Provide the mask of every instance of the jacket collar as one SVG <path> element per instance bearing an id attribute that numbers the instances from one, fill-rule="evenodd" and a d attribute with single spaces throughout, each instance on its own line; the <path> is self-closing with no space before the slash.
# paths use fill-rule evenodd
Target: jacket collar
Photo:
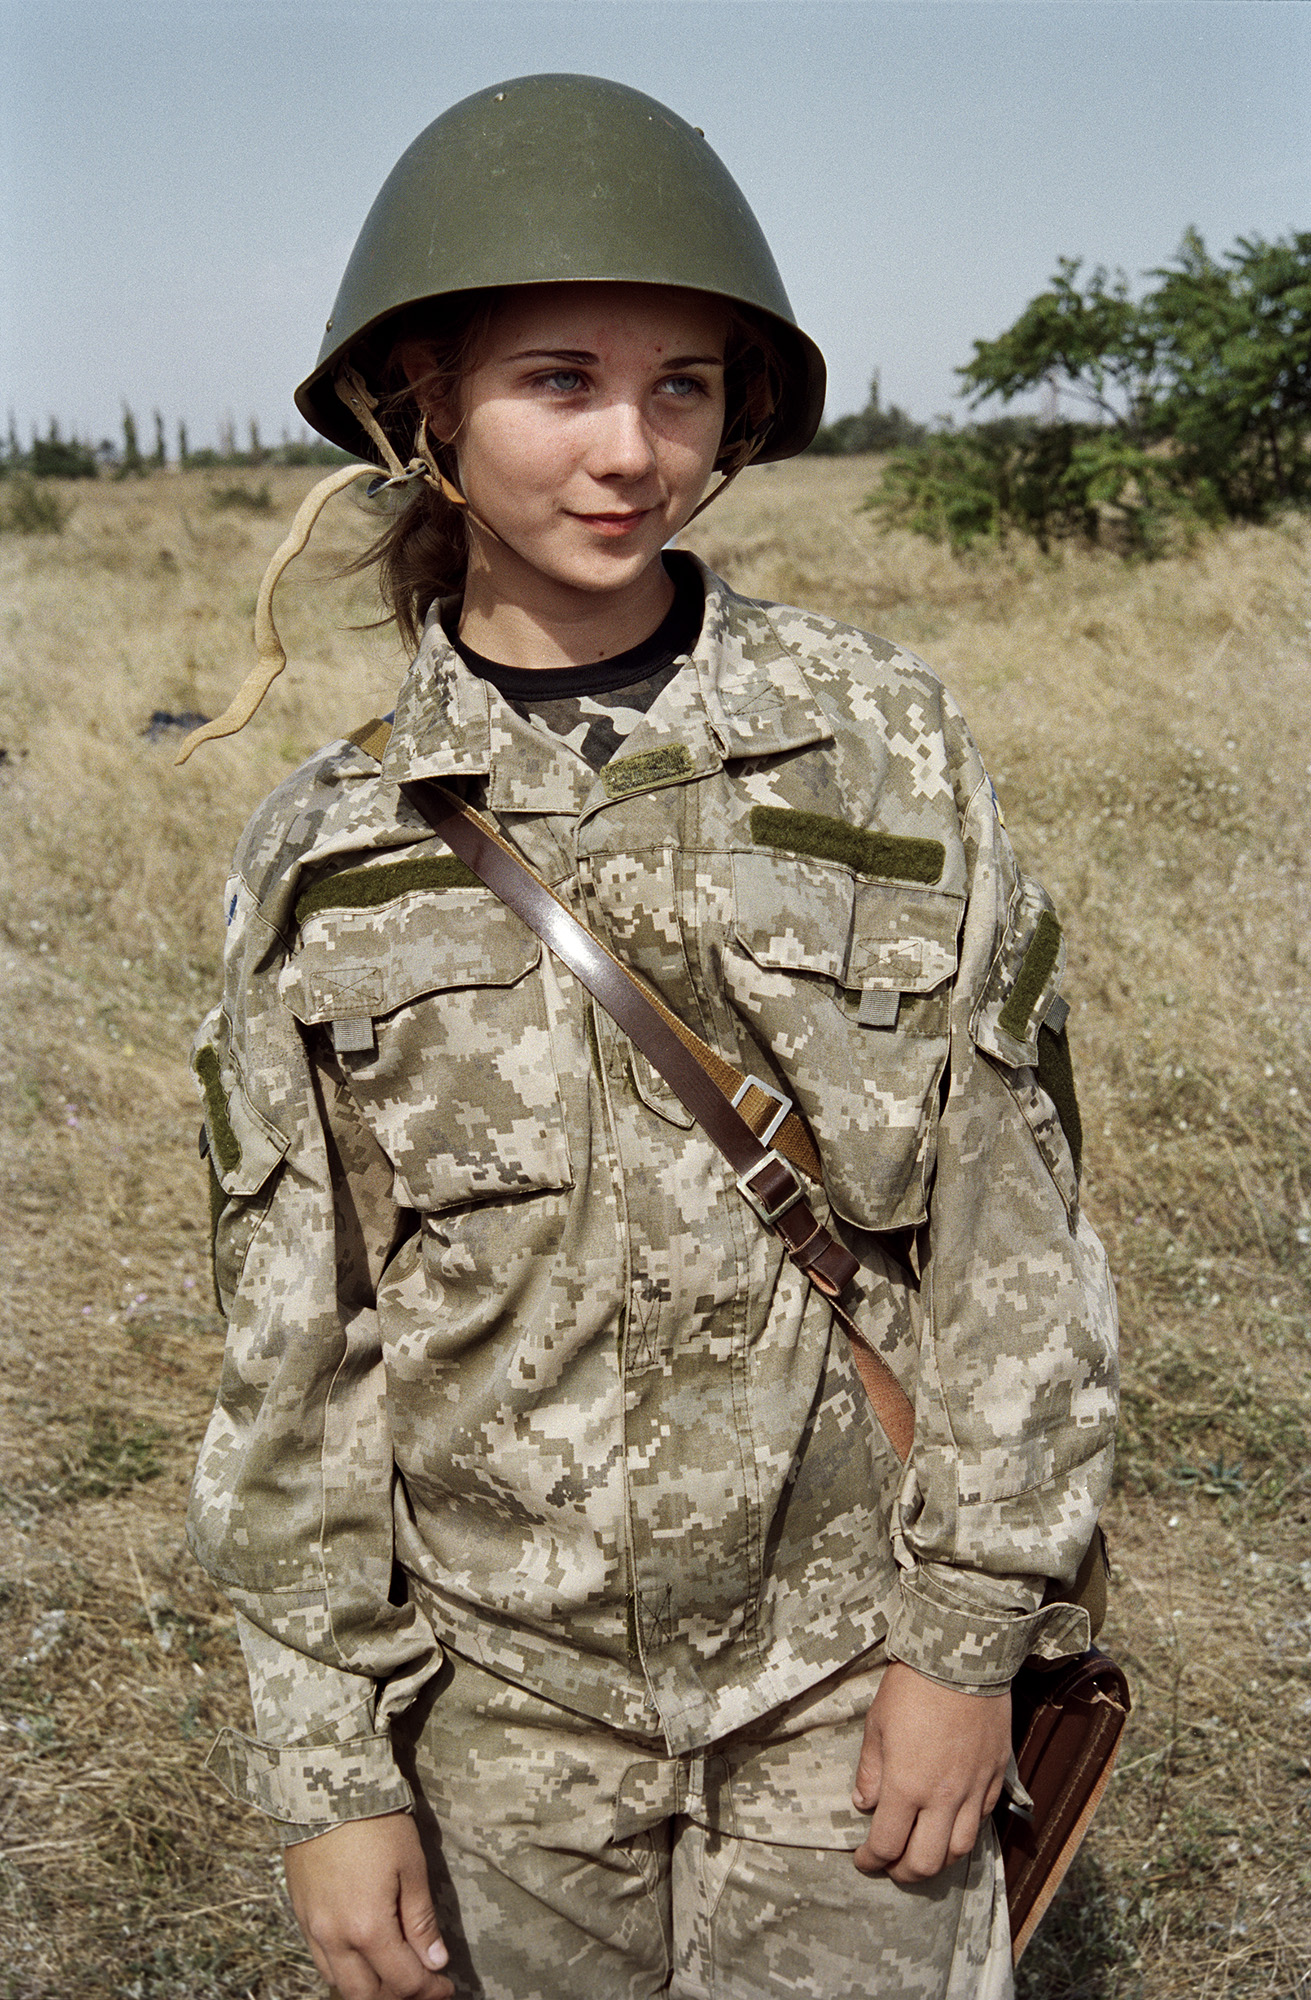
<path id="1" fill-rule="evenodd" d="M 701 575 L 706 599 L 702 629 L 686 672 L 677 675 L 623 746 L 609 784 L 564 746 L 522 719 L 492 687 L 472 673 L 448 643 L 437 604 L 429 614 L 420 647 L 399 696 L 382 772 L 394 784 L 421 778 L 489 778 L 488 806 L 493 812 L 577 812 L 650 786 L 642 781 L 615 787 L 615 768 L 640 771 L 632 760 L 673 743 L 685 750 L 679 774 L 689 778 L 706 774 L 726 761 L 772 755 L 831 738 L 831 727 L 793 654 L 785 647 L 764 604 L 741 597 L 694 557 Z"/>

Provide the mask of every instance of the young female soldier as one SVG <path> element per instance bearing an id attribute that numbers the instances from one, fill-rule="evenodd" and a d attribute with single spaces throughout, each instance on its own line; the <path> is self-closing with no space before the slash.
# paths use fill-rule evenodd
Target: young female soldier
<path id="1" fill-rule="evenodd" d="M 265 802 L 244 837 L 229 888 L 225 1000 L 203 1026 L 196 1056 L 220 1197 L 215 1268 L 231 1324 L 226 1373 L 194 1490 L 193 1544 L 237 1605 L 260 1730 L 220 1743 L 221 1774 L 278 1821 L 293 1902 L 319 1966 L 347 1999 L 607 2000 L 612 1995 L 1002 1996 L 1010 1990 L 1007 1923 L 989 1817 L 1009 1762 L 1009 1678 L 1027 1653 L 1077 1646 L 1079 1613 L 1040 1605 L 1046 1581 L 1074 1575 L 1106 1487 L 1114 1410 L 1113 1305 L 1099 1245 L 1078 1214 L 1076 1122 L 1064 1055 L 1061 931 L 1042 892 L 1018 876 L 978 754 L 939 682 L 896 647 L 815 615 L 741 599 L 690 556 L 665 552 L 713 475 L 802 450 L 821 415 L 824 375 L 741 195 L 700 134 L 638 92 L 560 75 L 514 81 L 456 105 L 405 154 L 368 217 L 299 407 L 323 433 L 389 468 L 403 503 L 380 551 L 383 595 L 417 650 L 392 722 L 327 747 Z M 802 1114 L 823 1166 L 804 1192 L 861 1269 L 845 1303 L 914 1401 L 914 1447 L 904 1469 L 872 1411 L 828 1298 L 785 1253 L 770 1202 L 737 1178 L 675 1092 L 552 952 L 434 835 L 421 807 L 433 780 L 471 804 L 686 1026 Z"/>

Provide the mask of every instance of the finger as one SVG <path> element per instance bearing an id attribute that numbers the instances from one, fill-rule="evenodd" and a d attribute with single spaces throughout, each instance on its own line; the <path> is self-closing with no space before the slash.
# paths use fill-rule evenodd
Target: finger
<path id="1" fill-rule="evenodd" d="M 336 1996 L 336 2000 L 380 2000 L 382 1989 L 367 1962 L 357 1954 L 344 1950 L 332 1958 L 331 1968 L 325 1975 L 330 1981 L 329 2000 Z"/>
<path id="2" fill-rule="evenodd" d="M 851 1801 L 858 1811 L 871 1811 L 877 1805 L 882 1778 L 883 1758 L 881 1725 L 872 1707 L 866 1717 L 861 1750 L 856 1771 Z"/>
<path id="3" fill-rule="evenodd" d="M 948 1841 L 947 1866 L 972 1853 L 977 1842 L 982 1819 L 985 1815 L 978 1800 L 971 1800 L 962 1805 L 955 1817 Z"/>
<path id="4" fill-rule="evenodd" d="M 447 1965 L 449 1956 L 441 1935 L 426 1876 L 426 1870 L 417 1867 L 406 1870 L 402 1877 L 399 1904 L 401 1931 L 406 1942 L 424 1966 L 439 1971 Z"/>
<path id="5" fill-rule="evenodd" d="M 903 1854 L 916 1822 L 915 1808 L 905 1801 L 884 1795 L 877 1806 L 865 1841 L 856 1852 L 855 1863 L 860 1872 L 870 1874 L 890 1871 Z"/>
<path id="6" fill-rule="evenodd" d="M 408 1944 L 395 1937 L 366 1949 L 370 1967 L 380 1985 L 379 2000 L 439 2000 L 449 1985 L 438 1972 L 425 1965 Z"/>
<path id="7" fill-rule="evenodd" d="M 901 1855 L 887 1870 L 891 1879 L 904 1886 L 929 1880 L 938 1875 L 949 1862 L 952 1833 L 958 1816 L 949 1809 L 929 1808 L 919 1814 Z"/>

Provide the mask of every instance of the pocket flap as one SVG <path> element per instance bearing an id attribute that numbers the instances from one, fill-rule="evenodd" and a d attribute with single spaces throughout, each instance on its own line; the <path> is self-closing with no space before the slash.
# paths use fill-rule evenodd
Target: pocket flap
<path id="1" fill-rule="evenodd" d="M 850 941 L 855 878 L 844 868 L 759 850 L 735 850 L 732 855 L 736 937 L 753 959 L 766 968 L 820 973 L 838 981 L 844 980 Z"/>
<path id="2" fill-rule="evenodd" d="M 901 884 L 861 882 L 856 885 L 852 941 L 849 955 L 847 984 L 867 989 L 891 988 L 904 992 L 929 992 L 956 974 L 958 958 L 958 936 L 965 900 L 957 894 Z"/>
<path id="3" fill-rule="evenodd" d="M 955 973 L 963 896 L 903 882 L 878 882 L 860 878 L 841 866 L 751 850 L 733 852 L 736 937 L 758 964 L 774 969 L 820 973 L 851 988 L 885 988 L 908 993 L 931 991 Z"/>
<path id="4" fill-rule="evenodd" d="M 404 896 L 375 911 L 333 909 L 311 916 L 304 924 L 301 943 L 280 977 L 280 994 L 292 1013 L 307 1026 L 353 1017 L 386 1015 L 429 992 L 472 987 L 503 987 L 515 984 L 539 962 L 541 947 L 537 936 L 489 891 L 461 889 L 436 895 L 430 892 Z"/>
<path id="5" fill-rule="evenodd" d="M 210 1161 L 222 1188 L 230 1196 L 247 1199 L 256 1195 L 285 1155 L 290 1140 L 258 1112 L 248 1098 L 231 1057 L 229 1022 L 221 1010 L 215 1010 L 203 1021 L 193 1050 L 192 1065 L 202 1094 Z"/>

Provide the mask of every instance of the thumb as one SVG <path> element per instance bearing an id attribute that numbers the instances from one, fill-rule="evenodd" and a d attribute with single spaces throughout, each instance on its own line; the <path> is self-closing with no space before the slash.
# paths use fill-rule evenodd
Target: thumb
<path id="1" fill-rule="evenodd" d="M 399 1916 L 403 1935 L 422 1963 L 435 1970 L 441 1970 L 447 1965 L 449 1955 L 441 1936 L 424 1869 L 421 1861 L 403 1871 L 400 1885 Z"/>
<path id="2" fill-rule="evenodd" d="M 852 1796 L 852 1803 L 859 1812 L 871 1811 L 877 1806 L 881 1785 L 883 1758 L 881 1722 L 872 1706 L 865 1721 L 861 1753 L 858 1762 Z"/>

